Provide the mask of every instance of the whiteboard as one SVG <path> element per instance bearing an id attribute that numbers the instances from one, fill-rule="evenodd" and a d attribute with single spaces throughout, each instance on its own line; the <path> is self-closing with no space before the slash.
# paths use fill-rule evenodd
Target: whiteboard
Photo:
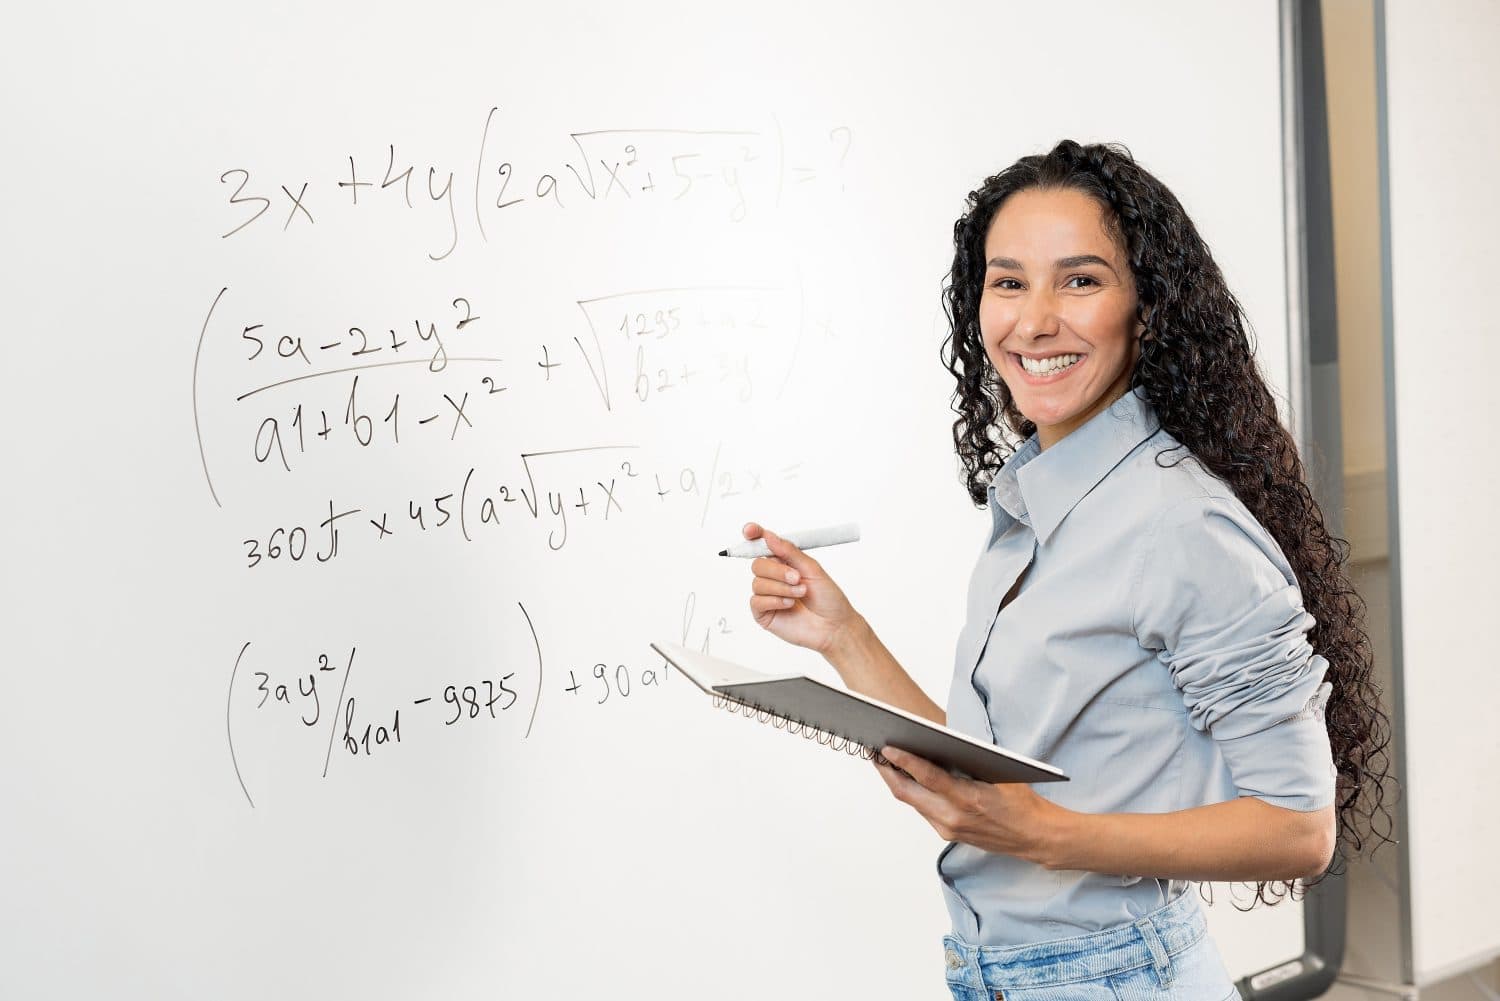
<path id="1" fill-rule="evenodd" d="M 759 634 L 747 616 L 747 568 L 712 557 L 749 517 L 787 528 L 858 519 L 866 540 L 825 560 L 916 679 L 941 699 L 984 516 L 967 505 L 952 457 L 938 292 L 962 198 L 985 175 L 1062 137 L 1126 141 L 1187 205 L 1253 320 L 1266 373 L 1284 390 L 1287 350 L 1276 6 L 1173 3 L 1130 9 L 1100 2 L 1054 11 L 965 3 L 913 18 L 909 8 L 772 3 L 724 11 L 708 5 L 97 5 L 27 9 L 0 65 L 10 177 L 3 270 L 13 355 L 4 369 L 7 461 L 0 852 L 0 995 L 43 997 L 620 997 L 832 995 L 942 997 L 937 837 L 860 763 L 717 712 L 648 653 L 650 639 L 685 642 L 762 667 L 831 675 L 822 663 Z M 1302 951 L 1296 908 L 1239 915 L 1220 905 L 1212 919 L 1237 976 Z"/>
<path id="2" fill-rule="evenodd" d="M 1500 923 L 1494 919 L 1494 901 L 1500 894 L 1500 803 L 1493 794 L 1500 742 L 1490 710 L 1500 698 L 1493 647 L 1483 627 L 1493 613 L 1494 567 L 1500 560 L 1500 544 L 1486 529 L 1500 501 L 1500 480 L 1488 427 L 1500 328 L 1484 298 L 1494 227 L 1500 220 L 1500 197 L 1486 184 L 1476 184 L 1464 165 L 1500 157 L 1500 123 L 1486 110 L 1500 97 L 1500 83 L 1484 44 L 1500 35 L 1500 10 L 1492 4 L 1456 0 L 1441 6 L 1441 16 L 1414 4 L 1388 3 L 1384 11 L 1392 355 L 1400 597 L 1400 660 L 1404 683 L 1404 803 L 1407 839 L 1412 974 L 1417 985 L 1431 983 L 1500 956 Z"/>

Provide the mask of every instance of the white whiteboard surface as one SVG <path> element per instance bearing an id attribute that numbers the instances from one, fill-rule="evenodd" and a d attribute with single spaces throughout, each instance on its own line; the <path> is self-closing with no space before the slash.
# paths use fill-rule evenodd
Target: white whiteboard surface
<path id="1" fill-rule="evenodd" d="M 1500 763 L 1500 731 L 1493 722 L 1500 681 L 1489 625 L 1493 618 L 1500 545 L 1490 527 L 1500 506 L 1500 473 L 1493 442 L 1494 373 L 1500 364 L 1500 327 L 1489 299 L 1500 198 L 1480 165 L 1500 159 L 1500 122 L 1493 110 L 1500 98 L 1500 77 L 1490 57 L 1493 41 L 1500 36 L 1500 7 L 1475 0 L 1453 0 L 1435 7 L 1395 2 L 1385 4 L 1390 229 L 1401 604 L 1401 651 L 1405 693 L 1405 780 L 1413 970 L 1417 984 L 1431 983 L 1500 956 L 1500 923 L 1493 914 L 1500 893 L 1500 804 L 1494 770 Z"/>
<path id="2" fill-rule="evenodd" d="M 966 503 L 952 458 L 938 293 L 963 196 L 985 175 L 1062 137 L 1124 141 L 1186 204 L 1255 324 L 1265 371 L 1284 390 L 1287 357 L 1276 5 L 1171 3 L 1131 8 L 849 5 L 173 5 L 33 7 L 11 18 L 0 72 L 9 177 L 4 273 L 7 319 L 3 681 L 0 709 L 0 995 L 32 998 L 495 997 L 943 997 L 935 835 L 859 763 L 710 710 L 686 683 L 660 674 L 648 640 L 685 640 L 762 667 L 831 672 L 757 632 L 746 614 L 747 568 L 711 557 L 749 517 L 787 528 L 858 519 L 866 540 L 825 560 L 920 683 L 943 698 L 968 574 L 986 519 Z M 1300 912 L 1215 910 L 1212 923 L 1237 976 L 1301 952 Z"/>

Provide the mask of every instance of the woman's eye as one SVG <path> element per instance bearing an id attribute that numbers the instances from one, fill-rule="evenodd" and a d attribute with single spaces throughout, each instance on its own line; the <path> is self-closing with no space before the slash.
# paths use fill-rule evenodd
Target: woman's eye
<path id="1" fill-rule="evenodd" d="M 1069 279 L 1066 287 L 1079 288 L 1093 286 L 1097 286 L 1098 282 L 1090 276 L 1084 275 L 1075 275 Z M 1080 281 L 1089 283 L 1089 285 L 1081 286 L 1072 284 Z"/>
<path id="2" fill-rule="evenodd" d="M 1012 278 L 999 278 L 992 283 L 992 287 L 1008 290 L 1015 290 L 1019 288 L 1019 282 Z"/>

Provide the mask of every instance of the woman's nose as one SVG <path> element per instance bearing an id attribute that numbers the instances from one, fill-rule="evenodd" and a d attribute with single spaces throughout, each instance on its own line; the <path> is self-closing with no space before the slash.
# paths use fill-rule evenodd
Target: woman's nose
<path id="1" fill-rule="evenodd" d="M 1022 302 L 1017 324 L 1017 332 L 1028 340 L 1037 337 L 1056 333 L 1059 325 L 1055 299 L 1049 291 L 1042 290 L 1029 293 Z"/>

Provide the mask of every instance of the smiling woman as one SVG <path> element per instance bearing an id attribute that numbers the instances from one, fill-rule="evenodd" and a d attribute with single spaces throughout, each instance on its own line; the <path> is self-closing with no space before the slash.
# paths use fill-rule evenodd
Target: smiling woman
<path id="1" fill-rule="evenodd" d="M 986 287 L 978 312 L 984 348 L 995 371 L 1004 379 L 1015 404 L 1037 424 L 1042 449 L 1050 446 L 1122 395 L 1128 387 L 1142 327 L 1137 318 L 1138 302 L 1132 277 L 1118 243 L 1106 232 L 1103 206 L 1075 188 L 1031 189 L 1014 195 L 996 215 L 986 240 Z"/>
<path id="2" fill-rule="evenodd" d="M 954 439 L 972 501 L 989 507 L 992 525 L 974 572 L 946 710 L 921 691 L 817 562 L 755 523 L 744 534 L 766 539 L 773 556 L 754 561 L 751 607 L 764 629 L 823 654 L 851 688 L 1065 769 L 1073 781 L 1040 788 L 972 782 L 895 748 L 885 749 L 880 776 L 948 842 L 937 863 L 954 930 L 945 940 L 950 990 L 964 1001 L 1025 989 L 1028 999 L 1143 996 L 1218 1000 L 1235 996 L 1189 887 L 1196 880 L 1256 881 L 1258 899 L 1272 904 L 1366 844 L 1385 795 L 1387 722 L 1378 705 L 1360 602 L 1345 574 L 1346 544 L 1331 537 L 1304 481 L 1300 459 L 1257 367 L 1240 307 L 1179 201 L 1121 148 L 1064 141 L 985 180 L 954 227 L 955 255 L 945 298 L 951 325 L 944 360 L 956 380 Z"/>

